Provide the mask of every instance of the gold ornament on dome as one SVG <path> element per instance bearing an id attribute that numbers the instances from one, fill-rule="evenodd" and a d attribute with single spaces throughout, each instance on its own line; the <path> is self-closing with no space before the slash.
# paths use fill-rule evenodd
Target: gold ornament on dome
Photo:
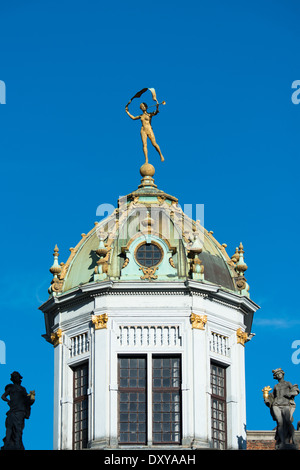
<path id="1" fill-rule="evenodd" d="M 154 274 L 158 268 L 157 266 L 155 267 L 141 267 L 138 269 L 142 270 L 143 274 L 145 274 L 141 276 L 142 281 L 143 280 L 154 280 L 158 278 L 158 276 Z"/>

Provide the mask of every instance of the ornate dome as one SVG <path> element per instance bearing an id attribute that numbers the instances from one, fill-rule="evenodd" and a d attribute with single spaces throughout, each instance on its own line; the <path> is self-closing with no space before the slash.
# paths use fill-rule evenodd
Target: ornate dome
<path id="1" fill-rule="evenodd" d="M 134 281 L 142 282 L 173 281 L 192 279 L 201 283 L 215 284 L 225 290 L 248 296 L 249 287 L 243 275 L 247 267 L 244 261 L 242 244 L 236 249 L 236 253 L 230 258 L 226 252 L 226 244 L 221 245 L 213 236 L 213 232 L 208 232 L 198 221 L 194 221 L 183 212 L 176 198 L 158 189 L 153 180 L 154 170 L 152 165 L 146 164 L 141 167 L 142 179 L 138 189 L 118 200 L 118 207 L 110 216 L 98 223 L 86 234 L 82 234 L 79 242 L 74 248 L 70 248 L 71 253 L 66 263 L 58 264 L 58 247 L 54 251 L 54 262 L 49 271 L 54 275 L 49 290 L 50 295 L 59 295 L 88 283 L 96 283 L 108 280 L 123 282 Z"/>

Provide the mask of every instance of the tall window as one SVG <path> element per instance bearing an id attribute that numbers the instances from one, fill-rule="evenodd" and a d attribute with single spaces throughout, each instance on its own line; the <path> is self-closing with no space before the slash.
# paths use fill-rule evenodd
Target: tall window
<path id="1" fill-rule="evenodd" d="M 131 356 L 119 356 L 118 360 L 119 390 L 119 444 L 133 444 L 146 445 L 148 440 L 148 413 L 152 413 L 152 444 L 181 444 L 181 362 L 179 356 L 161 356 L 153 355 L 150 364 L 147 364 L 147 356 L 129 355 Z M 148 409 L 147 402 L 147 394 L 152 395 L 152 410 Z M 147 370 L 151 367 L 152 377 L 150 383 L 147 383 Z"/>
<path id="2" fill-rule="evenodd" d="M 119 375 L 119 440 L 120 444 L 146 444 L 147 440 L 146 425 L 146 400 L 147 396 L 146 381 L 146 358 L 134 356 L 128 357 L 121 356 L 118 361 Z"/>
<path id="3" fill-rule="evenodd" d="M 76 450 L 82 449 L 87 447 L 88 437 L 88 397 L 87 393 L 88 385 L 88 364 L 86 363 L 73 368 L 73 373 L 73 445 L 73 449 Z"/>
<path id="4" fill-rule="evenodd" d="M 153 406 L 153 444 L 180 444 L 181 438 L 181 370 L 179 357 L 161 356 L 153 356 L 152 378 Z"/>
<path id="5" fill-rule="evenodd" d="M 211 407 L 212 429 L 212 443 L 214 448 L 219 449 L 226 449 L 227 444 L 226 431 L 226 371 L 225 367 L 212 363 L 211 366 L 211 388 L 212 392 L 211 399 Z"/>

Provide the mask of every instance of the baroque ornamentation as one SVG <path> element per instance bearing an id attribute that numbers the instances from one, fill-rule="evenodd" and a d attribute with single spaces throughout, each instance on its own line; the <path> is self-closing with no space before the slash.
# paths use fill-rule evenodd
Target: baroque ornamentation
<path id="1" fill-rule="evenodd" d="M 207 315 L 203 314 L 199 315 L 192 313 L 190 317 L 190 319 L 192 326 L 193 329 L 198 329 L 203 330 L 205 329 L 205 325 L 207 322 Z"/>
<path id="2" fill-rule="evenodd" d="M 236 333 L 237 337 L 237 343 L 240 344 L 245 345 L 245 342 L 249 341 L 248 336 L 249 335 L 245 332 L 240 328 L 239 328 Z"/>
<path id="3" fill-rule="evenodd" d="M 157 266 L 155 267 L 141 267 L 138 269 L 142 270 L 144 275 L 141 276 L 141 279 L 144 280 L 154 280 L 158 278 L 158 276 L 154 274 L 158 268 Z"/>
<path id="4" fill-rule="evenodd" d="M 61 329 L 58 329 L 57 331 L 51 334 L 51 341 L 54 347 L 55 347 L 59 344 L 62 344 L 62 338 L 63 334 Z"/>
<path id="5" fill-rule="evenodd" d="M 92 323 L 94 324 L 95 328 L 95 330 L 107 328 L 108 316 L 105 312 L 104 314 L 94 315 L 92 317 Z"/>
<path id="6" fill-rule="evenodd" d="M 55 294 L 61 292 L 62 292 L 63 282 L 63 281 L 60 277 L 62 270 L 62 268 L 58 263 L 59 250 L 56 244 L 55 246 L 53 255 L 54 257 L 54 261 L 52 266 L 49 271 L 53 274 L 53 278 L 51 282 L 50 289 L 49 287 L 48 291 L 50 294 L 52 293 Z"/>

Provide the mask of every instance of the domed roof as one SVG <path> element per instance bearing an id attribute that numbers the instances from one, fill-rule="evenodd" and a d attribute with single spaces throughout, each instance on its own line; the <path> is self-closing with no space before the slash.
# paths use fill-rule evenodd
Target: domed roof
<path id="1" fill-rule="evenodd" d="M 244 262 L 242 245 L 236 249 L 236 253 L 230 258 L 226 252 L 226 245 L 221 245 L 213 236 L 213 232 L 209 232 L 197 221 L 193 220 L 183 212 L 176 198 L 158 189 L 153 180 L 154 170 L 152 165 L 146 164 L 141 167 L 142 179 L 138 189 L 119 199 L 118 206 L 110 216 L 98 223 L 86 234 L 82 234 L 81 239 L 75 248 L 70 248 L 71 253 L 66 263 L 58 264 L 58 247 L 54 252 L 54 263 L 50 270 L 54 277 L 48 292 L 52 295 L 59 295 L 85 284 L 109 280 L 147 282 L 194 279 L 199 282 L 217 285 L 224 289 L 248 296 L 249 287 L 244 277 L 244 272 L 247 268 Z"/>

